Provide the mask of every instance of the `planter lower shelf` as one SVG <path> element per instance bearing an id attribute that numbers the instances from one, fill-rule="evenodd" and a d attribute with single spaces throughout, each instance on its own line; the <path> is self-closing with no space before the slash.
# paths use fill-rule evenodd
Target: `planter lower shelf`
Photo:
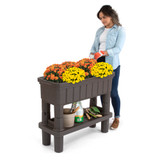
<path id="1" fill-rule="evenodd" d="M 45 131 L 45 132 L 53 135 L 58 136 L 58 135 L 63 136 L 67 134 L 71 133 L 75 131 L 77 131 L 84 128 L 91 126 L 99 122 L 101 122 L 107 120 L 112 117 L 112 113 L 110 112 L 109 114 L 99 118 L 96 118 L 89 120 L 84 116 L 84 122 L 78 123 L 74 123 L 74 126 L 73 127 L 65 128 L 61 131 L 60 132 L 55 130 L 54 127 L 54 118 L 49 120 L 48 121 L 48 125 L 44 125 L 41 121 L 39 124 L 39 128 L 40 128 Z M 103 133 L 103 130 L 102 131 Z"/>

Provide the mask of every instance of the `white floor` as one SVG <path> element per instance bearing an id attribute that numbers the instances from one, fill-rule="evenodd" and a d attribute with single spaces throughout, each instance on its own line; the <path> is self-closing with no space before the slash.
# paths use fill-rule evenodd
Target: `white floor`
<path id="1" fill-rule="evenodd" d="M 51 146 L 43 146 L 41 139 L 41 129 L 38 128 L 38 122 L 41 121 L 40 111 L 40 107 L 36 107 L 39 113 L 36 115 L 32 114 L 31 112 L 26 110 L 26 115 L 24 116 L 20 115 L 15 117 L 13 121 L 8 117 L 7 121 L 6 121 L 8 125 L 2 125 L 1 128 L 1 156 L 5 157 L 5 159 L 11 159 L 16 158 L 17 160 L 21 159 L 25 160 L 32 159 L 36 159 L 40 160 L 45 159 L 50 160 L 54 159 L 58 160 L 65 159 L 75 159 L 79 160 L 83 158 L 96 159 L 102 158 L 115 160 L 118 159 L 131 160 L 148 158 L 146 159 L 159 159 L 159 147 L 156 146 L 159 145 L 159 130 L 155 127 L 159 127 L 158 122 L 155 117 L 155 120 L 149 117 L 141 117 L 141 112 L 132 112 L 127 109 L 122 108 L 121 112 L 120 125 L 117 130 L 111 130 L 107 133 L 101 133 L 101 124 L 97 122 L 96 128 L 90 128 L 88 127 L 70 134 L 64 136 L 64 147 L 62 153 L 56 153 L 54 150 L 54 140 L 52 135 Z M 86 100 L 82 102 L 83 108 L 90 100 Z M 98 99 L 98 103 L 100 106 L 100 96 Z M 110 120 L 110 126 L 113 120 L 112 117 Z M 110 110 L 113 112 L 112 105 Z M 24 114 L 25 110 L 22 110 L 23 114 Z M 23 116 L 24 120 L 20 120 Z M 66 106 L 64 107 L 69 107 L 70 105 Z M 27 114 L 31 113 L 30 115 Z"/>
<path id="2" fill-rule="evenodd" d="M 136 0 L 132 1 L 124 0 L 83 0 L 79 1 L 71 0 L 56 1 L 28 0 L 7 0 L 5 1 L 0 1 L 0 74 L 0 154 L 0 160 L 80 160 L 84 159 L 89 160 L 160 160 L 160 94 L 159 57 L 160 53 L 159 45 L 160 25 L 159 18 L 160 12 L 158 0 Z M 99 122 L 95 128 L 86 128 L 68 135 L 64 136 L 64 149 L 62 153 L 58 153 L 54 152 L 53 138 L 50 146 L 42 146 L 41 129 L 38 128 L 38 124 L 41 120 L 41 109 L 40 86 L 37 80 L 49 65 L 69 61 L 77 61 L 83 58 L 88 58 L 95 36 L 97 29 L 103 25 L 96 15 L 99 9 L 106 4 L 111 5 L 118 13 L 120 17 L 120 21 L 126 30 L 126 40 L 125 45 L 120 55 L 120 62 L 121 66 L 120 75 L 119 90 L 121 102 L 121 112 L 120 125 L 118 129 L 107 133 L 102 133 Z M 86 99 L 83 103 L 83 107 L 88 107 L 88 102 Z M 98 103 L 100 106 L 100 100 L 98 97 Z M 113 111 L 112 105 L 110 110 Z"/>

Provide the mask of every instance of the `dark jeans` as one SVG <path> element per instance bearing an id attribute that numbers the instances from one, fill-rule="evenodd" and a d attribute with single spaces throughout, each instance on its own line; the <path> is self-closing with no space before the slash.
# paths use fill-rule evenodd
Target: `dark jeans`
<path id="1" fill-rule="evenodd" d="M 113 71 L 115 72 L 115 76 L 113 78 L 112 83 L 111 96 L 111 100 L 114 111 L 114 116 L 115 118 L 119 118 L 120 116 L 120 100 L 118 92 L 118 83 L 120 72 L 120 65 Z M 101 98 L 101 104 L 102 102 L 102 96 L 100 96 Z"/>

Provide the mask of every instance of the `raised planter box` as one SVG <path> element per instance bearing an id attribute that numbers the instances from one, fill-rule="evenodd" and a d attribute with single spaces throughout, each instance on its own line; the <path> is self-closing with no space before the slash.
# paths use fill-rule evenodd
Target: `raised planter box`
<path id="1" fill-rule="evenodd" d="M 107 132 L 108 132 L 109 123 L 109 119 L 112 115 L 113 114 L 109 111 L 110 109 L 110 95 L 112 83 L 112 79 L 113 79 L 115 73 L 113 71 L 113 74 L 109 76 L 103 78 L 95 77 L 89 78 L 85 80 L 78 83 L 73 84 L 69 83 L 56 83 L 49 81 L 45 80 L 44 77 L 39 77 L 38 80 L 40 84 L 41 88 L 42 108 L 42 122 L 39 123 L 39 126 L 42 130 L 42 136 L 43 144 L 46 145 L 50 145 L 50 135 L 54 135 L 54 143 L 55 151 L 58 152 L 62 152 L 63 150 L 63 136 L 67 134 L 89 126 L 94 128 L 96 123 L 101 122 L 101 131 L 106 133 Z M 101 109 L 103 117 L 95 119 L 90 120 L 84 119 L 84 122 L 80 123 L 75 123 L 74 127 L 68 128 L 64 128 L 63 125 L 63 106 L 70 103 L 79 101 L 84 100 L 90 98 L 90 105 L 88 106 L 97 106 L 97 96 L 100 96 L 98 95 L 103 95 L 103 103 Z M 50 118 L 50 104 L 54 104 L 54 118 Z"/>
<path id="2" fill-rule="evenodd" d="M 107 91 L 111 89 L 111 83 L 113 75 L 109 75 L 111 76 L 103 77 L 105 78 L 95 77 L 89 78 L 85 80 L 78 83 L 73 84 L 69 83 L 56 83 L 49 81 L 45 80 L 44 77 L 42 77 L 38 78 L 39 83 L 40 81 L 41 87 L 41 98 L 51 104 L 62 104 L 62 105 L 90 98 L 107 93 Z"/>

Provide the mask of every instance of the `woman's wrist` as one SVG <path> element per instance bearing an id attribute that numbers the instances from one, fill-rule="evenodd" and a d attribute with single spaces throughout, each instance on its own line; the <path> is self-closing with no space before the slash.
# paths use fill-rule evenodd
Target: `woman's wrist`
<path id="1" fill-rule="evenodd" d="M 104 53 L 104 55 L 109 56 L 108 52 L 105 50 Z"/>

